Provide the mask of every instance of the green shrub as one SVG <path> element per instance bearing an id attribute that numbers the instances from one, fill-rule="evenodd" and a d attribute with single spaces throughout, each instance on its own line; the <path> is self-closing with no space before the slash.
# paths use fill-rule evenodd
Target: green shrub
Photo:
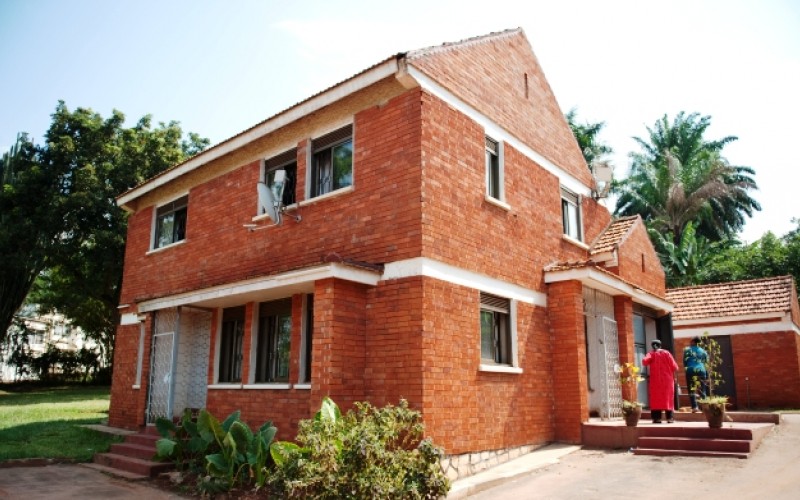
<path id="1" fill-rule="evenodd" d="M 446 495 L 450 485 L 439 464 L 443 453 L 430 440 L 422 438 L 424 429 L 419 412 L 411 410 L 404 399 L 397 408 L 391 405 L 378 409 L 367 403 L 356 403 L 354 409 L 343 416 L 335 403 L 327 397 L 313 419 L 300 421 L 297 444 L 288 442 L 273 442 L 270 452 L 277 468 L 269 480 L 275 492 L 291 497 L 338 498 L 438 498 Z"/>

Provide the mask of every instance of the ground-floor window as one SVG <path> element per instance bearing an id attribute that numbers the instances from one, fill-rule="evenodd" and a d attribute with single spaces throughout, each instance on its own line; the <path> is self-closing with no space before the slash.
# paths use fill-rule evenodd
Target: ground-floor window
<path id="1" fill-rule="evenodd" d="M 256 366 L 255 383 L 284 382 L 289 382 L 289 368 L 292 322 L 292 299 L 284 299 L 260 304 L 256 348 Z"/>
<path id="2" fill-rule="evenodd" d="M 220 339 L 218 382 L 224 383 L 237 382 L 241 382 L 242 370 L 242 348 L 244 333 L 245 311 L 245 306 L 237 307 L 223 309 Z"/>
<path id="3" fill-rule="evenodd" d="M 505 365 L 513 365 L 511 327 L 511 315 L 510 300 L 482 292 L 480 296 L 481 354 L 482 362 L 486 362 Z"/>

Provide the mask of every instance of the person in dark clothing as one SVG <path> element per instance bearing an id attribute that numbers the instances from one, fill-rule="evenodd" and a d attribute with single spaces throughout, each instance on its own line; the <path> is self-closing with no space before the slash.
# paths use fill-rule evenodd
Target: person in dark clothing
<path id="1" fill-rule="evenodd" d="M 707 353 L 700 345 L 700 337 L 694 337 L 691 342 L 691 345 L 686 347 L 683 352 L 683 359 L 692 412 L 699 413 L 700 411 L 697 401 L 698 397 L 707 397 L 708 393 L 708 378 L 706 369 L 706 365 L 708 357 Z"/>

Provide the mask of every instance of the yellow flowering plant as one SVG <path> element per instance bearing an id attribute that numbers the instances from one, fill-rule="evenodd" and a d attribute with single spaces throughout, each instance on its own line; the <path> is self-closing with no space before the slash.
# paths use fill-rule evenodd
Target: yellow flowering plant
<path id="1" fill-rule="evenodd" d="M 616 370 L 619 375 L 619 381 L 621 386 L 629 396 L 634 395 L 638 383 L 645 379 L 640 374 L 641 368 L 630 362 L 627 362 L 621 365 L 617 365 Z M 630 413 L 643 406 L 642 404 L 637 401 L 623 399 L 622 408 L 624 414 Z"/>

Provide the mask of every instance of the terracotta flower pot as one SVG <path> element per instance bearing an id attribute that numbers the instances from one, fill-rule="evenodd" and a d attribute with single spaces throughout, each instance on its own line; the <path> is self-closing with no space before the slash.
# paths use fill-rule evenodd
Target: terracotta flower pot
<path id="1" fill-rule="evenodd" d="M 725 417 L 725 404 L 713 403 L 700 403 L 699 405 L 705 417 L 710 428 L 721 428 Z"/>
<path id="2" fill-rule="evenodd" d="M 625 420 L 627 426 L 631 427 L 635 427 L 637 426 L 641 416 L 642 410 L 643 409 L 639 406 L 632 407 L 634 408 L 624 410 L 623 413 Z"/>

